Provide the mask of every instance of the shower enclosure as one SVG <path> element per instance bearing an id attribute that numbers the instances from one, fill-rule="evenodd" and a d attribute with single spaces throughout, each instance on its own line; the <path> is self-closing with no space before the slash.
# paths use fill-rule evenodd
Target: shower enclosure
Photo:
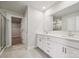
<path id="1" fill-rule="evenodd" d="M 6 17 L 1 14 L 0 15 L 0 52 L 6 45 Z"/>

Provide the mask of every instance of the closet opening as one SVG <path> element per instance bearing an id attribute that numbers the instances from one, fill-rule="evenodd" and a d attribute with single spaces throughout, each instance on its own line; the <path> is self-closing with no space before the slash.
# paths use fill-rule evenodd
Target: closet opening
<path id="1" fill-rule="evenodd" d="M 21 31 L 21 20 L 23 19 L 16 17 L 12 17 L 12 45 L 22 44 Z"/>

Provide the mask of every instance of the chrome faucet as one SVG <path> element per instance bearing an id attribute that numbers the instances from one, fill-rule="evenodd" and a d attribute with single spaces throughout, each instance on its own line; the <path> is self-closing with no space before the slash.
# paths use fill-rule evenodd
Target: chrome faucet
<path id="1" fill-rule="evenodd" d="M 68 36 L 74 36 L 74 33 L 70 32 L 69 31 Z"/>

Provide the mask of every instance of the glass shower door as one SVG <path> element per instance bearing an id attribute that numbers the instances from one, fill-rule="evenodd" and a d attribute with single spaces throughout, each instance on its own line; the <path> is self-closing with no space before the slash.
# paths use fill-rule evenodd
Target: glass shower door
<path id="1" fill-rule="evenodd" d="M 5 39 L 6 35 L 5 37 L 6 30 L 5 32 L 6 27 L 5 23 L 6 25 L 5 20 L 6 20 L 4 16 L 3 15 L 1 19 L 3 20 L 1 20 L 2 32 L 1 30 L 2 34 L 1 46 L 2 49 L 5 47 L 6 43 Z"/>
<path id="2" fill-rule="evenodd" d="M 1 46 L 2 42 L 1 44 L 1 37 L 2 39 L 1 35 L 2 37 L 1 32 L 1 14 L 0 16 L 0 52 L 1 50 Z"/>

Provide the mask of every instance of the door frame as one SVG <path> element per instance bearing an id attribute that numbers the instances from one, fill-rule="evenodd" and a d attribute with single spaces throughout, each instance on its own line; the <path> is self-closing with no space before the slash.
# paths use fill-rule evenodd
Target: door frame
<path id="1" fill-rule="evenodd" d="M 22 23 L 22 17 L 11 16 L 11 46 L 13 46 L 12 41 L 12 17 L 19 18 L 21 19 L 21 23 L 20 24 Z M 21 40 L 23 44 L 23 42 L 22 39 L 23 41 L 22 37 L 21 35 Z M 22 33 L 21 34 L 22 36 Z"/>

